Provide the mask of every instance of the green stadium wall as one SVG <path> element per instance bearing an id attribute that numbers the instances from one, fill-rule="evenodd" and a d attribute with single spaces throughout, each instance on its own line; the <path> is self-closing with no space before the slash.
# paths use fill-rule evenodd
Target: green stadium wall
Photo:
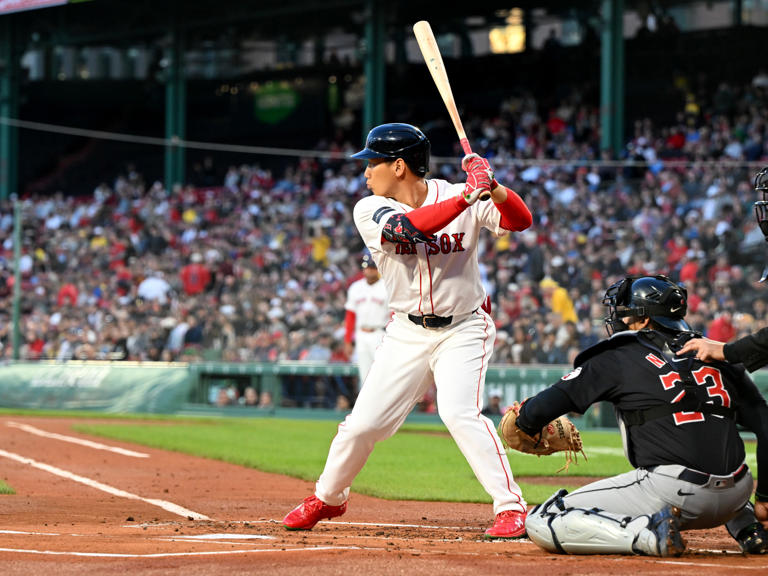
<path id="1" fill-rule="evenodd" d="M 305 362 L 285 363 L 236 363 L 206 362 L 193 364 L 171 363 L 89 362 L 72 361 L 67 363 L 51 362 L 10 362 L 0 367 L 0 407 L 16 409 L 79 410 L 121 413 L 207 414 L 249 416 L 263 415 L 301 417 L 339 417 L 336 411 L 281 407 L 280 377 L 286 374 L 323 377 L 334 376 L 356 377 L 358 368 L 353 364 L 329 364 Z M 492 365 L 488 370 L 485 389 L 500 388 L 506 405 L 535 394 L 555 382 L 570 370 L 569 366 L 537 365 L 516 366 L 506 365 Z M 233 385 L 241 389 L 247 386 L 272 393 L 275 405 L 268 410 L 257 410 L 237 406 L 218 408 L 211 404 L 211 389 Z M 606 404 L 597 404 L 579 419 L 582 427 L 616 427 L 613 409 Z M 751 375 L 763 394 L 768 395 L 768 370 L 761 370 Z M 436 420 L 435 414 L 414 413 L 409 420 Z"/>

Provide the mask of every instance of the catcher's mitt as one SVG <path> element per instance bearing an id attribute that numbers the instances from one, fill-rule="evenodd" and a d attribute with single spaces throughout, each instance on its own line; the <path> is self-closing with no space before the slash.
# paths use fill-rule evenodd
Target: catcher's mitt
<path id="1" fill-rule="evenodd" d="M 577 453 L 581 452 L 586 460 L 581 437 L 577 427 L 565 416 L 561 416 L 545 426 L 540 433 L 532 437 L 521 430 L 517 425 L 517 418 L 520 404 L 516 403 L 503 415 L 498 428 L 499 434 L 507 447 L 525 453 L 539 456 L 552 454 L 560 451 L 565 452 L 566 464 L 556 472 L 567 471 L 572 460 L 578 464 Z"/>

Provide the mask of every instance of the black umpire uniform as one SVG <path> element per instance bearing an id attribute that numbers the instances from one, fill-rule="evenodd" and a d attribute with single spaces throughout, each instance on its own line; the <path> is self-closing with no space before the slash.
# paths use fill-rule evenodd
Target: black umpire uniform
<path id="1" fill-rule="evenodd" d="M 768 364 L 768 328 L 763 328 L 738 340 L 725 344 L 723 348 L 723 353 L 727 362 L 735 364 L 742 363 L 750 373 Z"/>

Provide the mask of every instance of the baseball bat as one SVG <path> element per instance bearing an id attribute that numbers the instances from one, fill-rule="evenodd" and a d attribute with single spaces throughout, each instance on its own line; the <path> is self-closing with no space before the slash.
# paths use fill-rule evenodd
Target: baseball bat
<path id="1" fill-rule="evenodd" d="M 466 135 L 455 101 L 445 66 L 438 47 L 434 34 L 428 21 L 423 20 L 416 22 L 413 26 L 413 30 L 422 55 L 451 119 L 465 155 L 472 154 L 472 150 Z M 487 200 L 490 196 L 490 191 L 481 193 L 480 200 Z"/>

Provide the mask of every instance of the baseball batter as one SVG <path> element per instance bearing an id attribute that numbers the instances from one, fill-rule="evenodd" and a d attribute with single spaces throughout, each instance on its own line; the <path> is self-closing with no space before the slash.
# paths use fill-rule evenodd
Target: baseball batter
<path id="1" fill-rule="evenodd" d="M 530 512 L 525 523 L 529 539 L 550 552 L 581 554 L 617 553 L 673 556 L 682 554 L 685 548 L 680 530 L 710 528 L 726 524 L 731 534 L 738 535 L 757 521 L 749 500 L 753 490 L 753 477 L 745 461 L 745 449 L 737 424 L 756 434 L 758 467 L 757 504 L 762 507 L 768 492 L 768 451 L 768 406 L 742 366 L 719 363 L 708 364 L 674 354 L 693 334 L 684 319 L 687 307 L 686 290 L 662 276 L 626 277 L 609 288 L 602 302 L 610 308 L 606 323 L 612 337 L 582 352 L 574 362 L 575 369 L 554 385 L 522 403 L 516 424 L 527 434 L 535 434 L 553 418 L 572 411 L 583 413 L 594 402 L 607 401 L 615 406 L 627 457 L 635 470 L 587 485 L 569 494 L 564 489 Z"/>
<path id="2" fill-rule="evenodd" d="M 429 163 L 430 142 L 418 128 L 407 124 L 385 124 L 370 130 L 365 149 L 352 157 L 368 160 L 365 176 L 371 195 L 359 200 L 353 211 L 356 225 L 386 284 L 393 315 L 353 410 L 340 425 L 313 493 L 282 520 L 287 529 L 311 529 L 318 521 L 345 513 L 350 486 L 378 442 L 394 434 L 434 381 L 436 386 L 438 413 L 494 504 L 495 521 L 485 533 L 489 538 L 513 538 L 523 536 L 526 505 L 492 421 L 482 415 L 485 376 L 494 347 L 495 326 L 483 304 L 487 297 L 478 274 L 477 246 L 482 227 L 498 235 L 525 229 L 532 223 L 531 213 L 516 193 L 496 183 L 488 161 L 472 154 L 461 161 L 468 180 L 461 185 L 425 178 Z M 477 202 L 480 192 L 492 190 L 491 202 Z"/>
<path id="3" fill-rule="evenodd" d="M 374 261 L 370 254 L 366 254 L 362 260 L 363 278 L 355 281 L 349 286 L 345 306 L 345 343 L 357 361 L 359 378 L 359 387 L 362 387 L 373 361 L 374 353 L 382 339 L 385 327 L 390 318 L 387 290 Z"/>

